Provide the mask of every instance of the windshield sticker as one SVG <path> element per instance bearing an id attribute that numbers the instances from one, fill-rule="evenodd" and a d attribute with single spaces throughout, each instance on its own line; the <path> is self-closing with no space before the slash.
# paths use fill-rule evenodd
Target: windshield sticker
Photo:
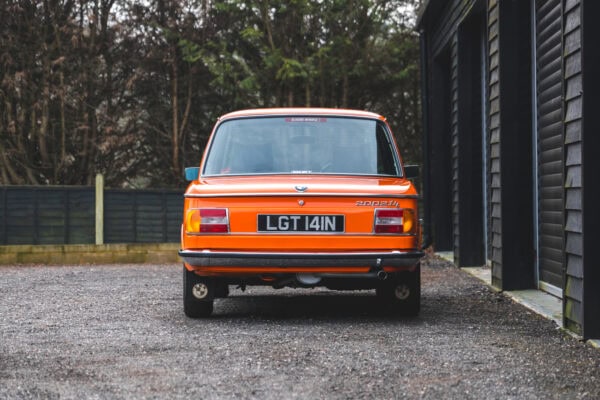
<path id="1" fill-rule="evenodd" d="M 322 122 L 327 122 L 327 118 L 317 117 L 289 117 L 285 118 L 286 123 L 287 122 L 319 122 L 324 123 Z"/>

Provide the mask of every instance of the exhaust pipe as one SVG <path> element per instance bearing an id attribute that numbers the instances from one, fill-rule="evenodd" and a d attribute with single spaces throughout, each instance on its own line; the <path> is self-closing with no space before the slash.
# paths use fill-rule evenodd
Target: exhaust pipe
<path id="1" fill-rule="evenodd" d="M 378 279 L 383 281 L 383 280 L 387 279 L 388 275 L 387 274 L 383 269 L 382 264 L 382 259 L 380 258 L 378 258 L 376 262 L 375 270 L 376 269 L 377 270 L 376 275 Z"/>
<path id="2" fill-rule="evenodd" d="M 318 284 L 321 280 L 321 276 L 309 273 L 300 273 L 296 274 L 296 279 L 299 283 L 303 285 L 310 286 Z"/>

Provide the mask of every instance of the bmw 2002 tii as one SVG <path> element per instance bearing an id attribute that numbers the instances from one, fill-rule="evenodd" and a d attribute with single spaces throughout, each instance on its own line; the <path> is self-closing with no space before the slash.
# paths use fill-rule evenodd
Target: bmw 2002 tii
<path id="1" fill-rule="evenodd" d="M 308 108 L 284 108 L 239 111 L 227 114 L 218 119 L 209 140 L 200 167 L 186 168 L 186 177 L 191 182 L 185 193 L 180 255 L 183 260 L 184 311 L 188 317 L 204 317 L 212 314 L 214 298 L 228 296 L 230 286 L 267 285 L 275 287 L 325 287 L 338 290 L 375 289 L 376 295 L 400 314 L 417 315 L 420 308 L 420 282 L 421 236 L 417 205 L 417 192 L 406 174 L 391 130 L 382 115 L 362 111 Z"/>

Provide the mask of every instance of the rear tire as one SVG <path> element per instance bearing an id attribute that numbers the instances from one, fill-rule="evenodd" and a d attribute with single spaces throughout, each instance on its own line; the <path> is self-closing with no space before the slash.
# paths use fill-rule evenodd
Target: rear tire
<path id="1" fill-rule="evenodd" d="M 391 312 L 404 316 L 418 316 L 420 309 L 421 286 L 420 277 L 420 263 L 416 265 L 415 271 L 409 272 L 404 272 L 400 273 L 388 280 L 382 282 L 380 286 L 376 288 L 377 297 L 384 302 Z"/>
<path id="2" fill-rule="evenodd" d="M 213 285 L 211 284 L 210 279 L 200 277 L 193 272 L 188 270 L 183 266 L 183 290 L 184 288 L 183 298 L 184 312 L 187 317 L 194 318 L 200 318 L 209 317 L 213 311 L 213 294 L 211 293 Z M 206 300 L 198 299 L 194 294 L 194 286 L 198 284 L 204 284 L 207 292 L 206 295 Z"/>

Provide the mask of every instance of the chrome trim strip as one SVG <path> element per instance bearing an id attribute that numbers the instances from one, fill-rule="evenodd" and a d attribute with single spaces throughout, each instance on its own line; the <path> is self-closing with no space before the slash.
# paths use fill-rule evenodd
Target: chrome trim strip
<path id="1" fill-rule="evenodd" d="M 295 231 L 297 232 L 283 231 L 274 231 L 272 232 L 230 232 L 226 234 L 224 233 L 208 233 L 184 232 L 189 236 L 213 236 L 217 235 L 240 236 L 262 236 L 266 235 L 277 236 L 294 236 L 317 235 L 325 235 L 329 236 L 334 235 L 338 235 L 344 237 L 396 237 L 413 237 L 418 235 L 415 233 L 389 234 L 376 234 L 372 232 L 358 233 L 334 232 L 303 232 Z"/>
<path id="2" fill-rule="evenodd" d="M 373 272 L 361 273 L 357 273 L 351 274 L 353 273 L 314 273 L 313 275 L 323 278 L 357 278 L 376 279 L 378 276 L 378 272 Z"/>
<path id="3" fill-rule="evenodd" d="M 230 197 L 305 197 L 309 196 L 314 197 L 367 197 L 390 198 L 420 199 L 420 195 L 406 195 L 384 194 L 362 193 L 311 193 L 305 192 L 300 194 L 298 193 L 231 193 L 209 194 L 184 194 L 184 197 L 189 198 L 207 198 Z"/>
<path id="4" fill-rule="evenodd" d="M 179 255 L 187 255 L 210 256 L 218 257 L 222 256 L 233 257 L 267 257 L 271 258 L 292 257 L 313 258 L 326 257 L 363 257 L 411 257 L 417 254 L 424 255 L 423 251 L 403 251 L 397 250 L 383 251 L 343 252 L 266 252 L 244 251 L 215 251 L 206 249 L 200 250 L 179 249 Z"/>

